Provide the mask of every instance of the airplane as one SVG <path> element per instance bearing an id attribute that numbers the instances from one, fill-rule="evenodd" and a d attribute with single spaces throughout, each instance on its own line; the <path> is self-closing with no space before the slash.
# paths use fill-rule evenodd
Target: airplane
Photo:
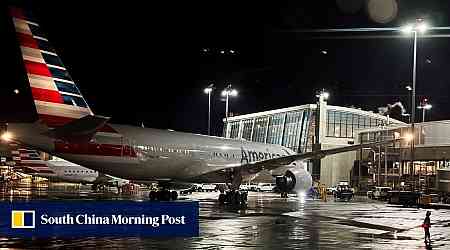
<path id="1" fill-rule="evenodd" d="M 10 13 L 12 17 L 35 107 L 39 119 L 32 123 L 8 123 L 6 132 L 2 134 L 2 140 L 15 142 L 27 147 L 42 151 L 88 168 L 107 174 L 134 181 L 157 181 L 162 187 L 161 191 L 150 192 L 150 199 L 167 200 L 177 200 L 177 193 L 166 188 L 168 184 L 173 182 L 188 183 L 229 183 L 231 192 L 219 195 L 220 202 L 229 201 L 240 204 L 246 202 L 246 194 L 242 195 L 238 192 L 240 183 L 263 170 L 271 170 L 276 179 L 277 185 L 285 196 L 289 191 L 306 192 L 312 185 L 312 178 L 306 167 L 306 159 L 321 157 L 331 154 L 349 151 L 381 144 L 392 143 L 391 141 L 360 145 L 355 145 L 339 149 L 325 150 L 301 154 L 280 145 L 267 144 L 241 140 L 164 130 L 107 123 L 110 118 L 94 114 L 55 51 L 43 34 L 37 21 L 27 12 L 19 8 L 11 8 Z"/>
<path id="2" fill-rule="evenodd" d="M 53 181 L 65 181 L 75 183 L 93 183 L 98 177 L 98 172 L 96 171 L 85 168 L 67 161 L 62 162 L 61 160 L 50 160 L 48 161 L 42 160 L 40 154 L 36 150 L 32 150 L 21 148 L 11 151 L 12 156 L 15 164 L 13 169 L 16 171 L 34 176 L 46 178 Z"/>
<path id="3" fill-rule="evenodd" d="M 118 178 L 100 173 L 97 171 L 89 169 L 57 157 L 53 157 L 49 160 L 43 160 L 38 151 L 24 148 L 18 148 L 11 151 L 12 158 L 15 164 L 13 169 L 16 171 L 34 176 L 45 178 L 54 182 L 63 182 L 87 184 L 93 184 L 94 188 L 101 185 L 115 186 L 119 187 L 129 183 L 129 181 L 124 179 Z"/>

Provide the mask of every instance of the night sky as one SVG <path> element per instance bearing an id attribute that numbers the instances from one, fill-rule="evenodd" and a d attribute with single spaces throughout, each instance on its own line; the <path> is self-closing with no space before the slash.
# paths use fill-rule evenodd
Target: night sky
<path id="1" fill-rule="evenodd" d="M 225 107 L 220 95 L 221 90 L 229 83 L 239 91 L 239 96 L 230 100 L 230 111 L 235 114 L 243 114 L 316 102 L 315 91 L 324 88 L 331 92 L 330 105 L 353 106 L 377 112 L 377 108 L 400 101 L 410 110 L 406 85 L 412 81 L 412 38 L 404 38 L 400 32 L 342 33 L 314 33 L 296 32 L 304 29 L 370 27 L 379 28 L 400 26 L 420 16 L 434 26 L 450 26 L 450 1 L 390 0 L 284 1 L 280 3 L 236 1 L 175 1 L 161 4 L 130 1 L 34 1 L 32 8 L 43 29 L 95 114 L 112 117 L 111 122 L 151 127 L 206 134 L 208 101 L 202 89 L 212 82 L 217 88 L 213 96 L 212 119 L 213 134 L 221 134 Z M 450 119 L 449 95 L 450 91 L 450 37 L 419 38 L 417 63 L 417 101 L 426 96 L 434 107 L 427 115 L 427 120 Z M 1 120 L 36 119 L 29 111 L 32 107 L 31 95 L 25 77 L 13 28 L 4 3 L 1 10 L 0 24 L 2 75 L 0 90 Z M 393 112 L 393 116 L 400 119 L 399 110 Z M 446 31 L 427 33 L 446 35 Z M 12 91 L 17 88 L 21 91 L 17 95 Z M 417 121 L 422 116 L 417 112 Z"/>

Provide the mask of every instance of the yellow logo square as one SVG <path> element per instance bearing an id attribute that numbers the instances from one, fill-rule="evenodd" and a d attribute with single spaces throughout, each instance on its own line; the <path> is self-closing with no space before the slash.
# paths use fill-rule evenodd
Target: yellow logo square
<path id="1" fill-rule="evenodd" d="M 11 217 L 11 228 L 22 229 L 31 228 L 35 228 L 35 211 L 33 210 L 12 210 Z"/>

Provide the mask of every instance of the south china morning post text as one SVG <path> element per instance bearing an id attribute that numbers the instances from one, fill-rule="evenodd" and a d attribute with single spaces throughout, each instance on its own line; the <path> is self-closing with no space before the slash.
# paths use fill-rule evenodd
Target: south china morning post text
<path id="1" fill-rule="evenodd" d="M 27 237 L 38 237 L 42 238 L 55 237 L 101 237 L 105 236 L 128 237 L 197 237 L 199 233 L 198 210 L 199 212 L 198 202 L 145 202 L 123 201 L 32 201 L 30 202 L 0 202 L 0 221 L 10 221 L 9 225 L 0 224 L 0 236 Z"/>
<path id="2" fill-rule="evenodd" d="M 40 224 L 43 225 L 110 225 L 149 225 L 153 227 L 158 227 L 161 225 L 186 225 L 186 216 L 180 216 L 174 217 L 167 214 L 164 214 L 160 216 L 146 216 L 144 213 L 140 216 L 124 216 L 121 214 L 113 214 L 109 216 L 97 216 L 94 214 L 77 214 L 79 215 L 66 214 L 62 216 L 50 216 L 47 214 L 42 214 L 40 218 Z"/>

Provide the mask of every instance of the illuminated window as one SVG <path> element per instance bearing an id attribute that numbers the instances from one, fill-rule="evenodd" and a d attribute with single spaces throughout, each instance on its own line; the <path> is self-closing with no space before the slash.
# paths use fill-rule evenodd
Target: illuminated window
<path id="1" fill-rule="evenodd" d="M 255 123 L 255 125 L 253 131 L 252 141 L 259 142 L 265 142 L 266 131 L 268 123 L 268 117 L 259 117 L 261 118 L 256 118 Z"/>
<path id="2" fill-rule="evenodd" d="M 243 125 L 242 138 L 246 140 L 251 140 L 251 136 L 253 125 L 253 119 L 243 120 Z"/>
<path id="3" fill-rule="evenodd" d="M 281 144 L 283 125 L 283 121 L 285 114 L 283 113 L 281 114 L 275 114 L 271 117 L 270 118 L 268 132 L 267 139 L 267 143 L 274 144 Z"/>
<path id="4" fill-rule="evenodd" d="M 235 121 L 237 122 L 231 122 L 230 125 L 231 126 L 230 131 L 230 137 L 228 138 L 238 138 L 239 126 L 239 121 Z"/>
<path id="5" fill-rule="evenodd" d="M 300 140 L 301 131 L 300 131 L 303 114 L 303 111 L 291 111 L 293 112 L 287 112 L 286 117 L 283 140 L 282 141 L 282 145 L 297 151 Z"/>

